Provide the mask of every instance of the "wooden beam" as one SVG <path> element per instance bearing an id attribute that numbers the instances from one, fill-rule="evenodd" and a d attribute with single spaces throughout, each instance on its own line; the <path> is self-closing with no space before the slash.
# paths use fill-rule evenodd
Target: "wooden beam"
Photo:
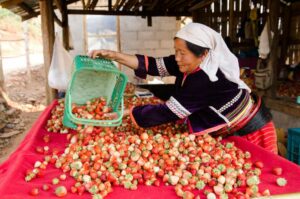
<path id="1" fill-rule="evenodd" d="M 36 11 L 33 15 L 30 15 L 22 16 L 22 21 L 25 21 L 32 18 L 37 16 L 40 15 L 40 11 Z M 69 0 L 67 3 L 68 5 L 78 1 L 80 0 Z M 57 7 L 55 6 L 52 8 L 54 9 Z M 40 0 L 42 1 L 44 0 Z"/>
<path id="2" fill-rule="evenodd" d="M 91 2 L 91 0 L 87 0 L 86 6 L 87 10 L 90 6 Z"/>
<path id="3" fill-rule="evenodd" d="M 57 0 L 54 0 L 56 6 L 60 11 L 61 13 L 62 11 L 62 6 L 61 1 Z"/>
<path id="4" fill-rule="evenodd" d="M 164 11 L 166 12 L 160 11 L 119 11 L 114 11 L 96 10 L 85 10 L 69 9 L 68 14 L 88 15 L 118 15 L 123 16 L 121 15 L 134 16 L 191 16 L 192 13 L 188 12 L 182 12 Z"/>
<path id="5" fill-rule="evenodd" d="M 13 7 L 23 2 L 23 0 L 8 0 L 6 1 L 2 2 L 4 3 L 0 3 L 0 5 L 4 8 L 8 9 Z"/>
<path id="6" fill-rule="evenodd" d="M 121 0 L 120 4 L 117 6 L 116 11 L 120 10 L 120 9 L 126 1 L 127 0 Z"/>
<path id="7" fill-rule="evenodd" d="M 86 7 L 85 0 L 81 0 L 82 6 L 85 11 Z"/>
<path id="8" fill-rule="evenodd" d="M 25 21 L 34 17 L 36 17 L 41 13 L 37 12 L 36 13 L 31 15 L 32 14 L 25 15 L 27 16 L 22 16 L 22 21 Z"/>
<path id="9" fill-rule="evenodd" d="M 124 10 L 130 10 L 131 5 L 133 0 L 127 0 L 124 2 L 123 9 Z"/>
<path id="10" fill-rule="evenodd" d="M 98 2 L 98 0 L 93 0 L 90 5 L 89 8 L 90 10 L 94 10 Z"/>
<path id="11" fill-rule="evenodd" d="M 111 11 L 112 9 L 112 0 L 108 0 L 108 10 Z"/>
<path id="12" fill-rule="evenodd" d="M 204 17 L 223 17 L 221 18 L 225 17 L 224 18 L 228 17 L 229 19 L 230 12 L 228 11 L 223 11 L 220 13 L 216 12 L 212 13 L 206 13 Z M 234 16 L 237 17 L 242 17 L 246 14 L 243 12 L 234 12 Z M 258 18 L 262 17 L 264 17 L 262 18 L 267 17 L 268 13 L 259 13 L 257 14 Z M 198 11 L 199 10 L 195 11 L 198 12 Z M 227 19 L 226 20 L 227 22 Z"/>
<path id="13" fill-rule="evenodd" d="M 127 1 L 128 2 L 124 5 L 124 9 L 127 10 L 133 10 L 134 6 L 138 1 L 139 0 L 131 0 Z"/>
<path id="14" fill-rule="evenodd" d="M 41 22 L 43 41 L 44 65 L 46 78 L 46 86 L 45 84 L 46 90 L 46 94 L 47 104 L 50 104 L 56 96 L 56 91 L 48 86 L 48 74 L 50 66 L 52 54 L 53 53 L 54 35 L 54 28 L 53 9 L 52 0 L 41 0 L 40 2 L 39 0 L 41 17 Z"/>
<path id="15" fill-rule="evenodd" d="M 53 10 L 53 16 L 56 23 L 61 27 L 63 27 L 63 23 L 62 22 L 57 16 L 55 12 Z"/>
<path id="16" fill-rule="evenodd" d="M 177 2 L 175 3 L 173 3 L 167 7 L 170 9 L 172 9 L 178 7 L 185 7 L 183 6 L 187 4 L 186 0 L 177 0 Z"/>
<path id="17" fill-rule="evenodd" d="M 209 5 L 215 1 L 216 0 L 205 0 L 201 1 L 200 3 L 198 3 L 189 9 L 189 12 L 191 12 L 205 7 Z"/>
<path id="18" fill-rule="evenodd" d="M 116 0 L 116 2 L 114 6 L 113 5 L 113 10 L 117 10 L 119 4 L 121 0 Z"/>
<path id="19" fill-rule="evenodd" d="M 134 8 L 133 11 L 135 11 L 135 12 L 139 10 L 139 9 L 143 4 L 145 0 L 141 0 L 137 3 L 136 3 Z"/>
<path id="20" fill-rule="evenodd" d="M 37 13 L 29 6 L 24 2 L 21 3 L 17 5 L 22 8 L 24 10 L 30 15 L 32 16 L 35 15 L 37 16 L 39 14 Z"/>
<path id="21" fill-rule="evenodd" d="M 152 25 L 152 17 L 151 16 L 147 16 L 147 23 L 148 27 L 151 27 Z"/>

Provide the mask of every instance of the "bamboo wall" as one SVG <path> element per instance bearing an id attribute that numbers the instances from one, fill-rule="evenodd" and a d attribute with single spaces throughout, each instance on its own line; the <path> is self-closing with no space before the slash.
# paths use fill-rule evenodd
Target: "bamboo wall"
<path id="1" fill-rule="evenodd" d="M 245 29 L 245 23 L 250 22 L 249 15 L 250 17 L 250 0 L 217 0 L 209 7 L 204 9 L 198 16 L 198 21 L 207 25 L 211 27 L 222 34 L 223 38 L 230 37 L 231 43 L 232 43 L 233 51 L 237 53 L 241 50 L 248 50 L 258 45 L 253 38 L 253 34 L 257 37 L 260 33 L 266 21 L 268 0 L 264 0 L 256 1 L 255 4 L 257 8 L 257 20 L 252 23 L 257 25 L 256 26 L 257 29 L 252 30 L 253 33 L 247 32 L 248 36 L 244 34 L 241 35 L 241 30 Z M 232 12 L 229 11 L 232 6 Z M 249 38 L 249 33 L 250 35 L 251 38 Z"/>
<path id="2" fill-rule="evenodd" d="M 196 18 L 193 20 L 206 24 L 222 34 L 223 38 L 230 37 L 231 42 L 234 52 L 237 53 L 255 48 L 257 45 L 257 40 L 253 38 L 253 34 L 259 36 L 266 21 L 269 12 L 268 7 L 268 0 L 217 0 L 206 8 L 201 10 L 201 12 L 196 14 Z M 282 3 L 279 10 L 280 16 L 278 24 L 278 28 L 280 31 L 280 41 L 279 45 L 282 47 L 280 53 L 284 56 L 283 59 L 286 64 L 292 64 L 300 62 L 300 1 L 287 6 L 287 13 L 284 13 L 284 8 L 286 5 Z M 249 22 L 250 10 L 250 2 L 254 3 L 254 4 L 257 9 L 257 19 L 254 23 L 256 24 L 256 28 L 253 33 L 246 33 L 251 34 L 250 38 L 246 35 L 241 35 L 241 28 L 245 28 L 245 21 Z M 287 35 L 283 34 L 283 30 L 286 22 L 288 23 Z M 284 37 L 287 37 L 285 46 L 283 45 Z M 284 20 L 288 13 L 288 20 Z M 231 7 L 233 8 L 230 13 Z"/>
<path id="3" fill-rule="evenodd" d="M 286 50 L 287 50 L 286 60 L 286 64 L 292 64 L 299 63 L 300 61 L 300 11 L 300 3 L 296 3 L 289 9 L 291 9 L 291 13 L 289 30 L 288 45 Z"/>

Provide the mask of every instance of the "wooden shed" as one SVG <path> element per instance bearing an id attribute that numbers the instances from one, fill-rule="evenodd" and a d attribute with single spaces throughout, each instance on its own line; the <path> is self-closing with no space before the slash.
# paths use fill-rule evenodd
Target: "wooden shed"
<path id="1" fill-rule="evenodd" d="M 205 24 L 220 32 L 224 38 L 228 41 L 233 52 L 238 53 L 257 48 L 258 44 L 258 38 L 265 24 L 268 20 L 268 34 L 274 36 L 270 40 L 271 46 L 267 64 L 272 70 L 272 89 L 267 89 L 271 96 L 275 99 L 279 74 L 282 68 L 286 64 L 299 63 L 300 43 L 299 25 L 300 21 L 300 2 L 295 0 L 278 0 L 274 1 L 268 0 L 183 0 L 168 0 L 164 1 L 154 0 L 93 0 L 70 0 L 66 1 L 52 0 L 42 0 L 38 1 L 28 0 L 1 0 L 0 5 L 21 16 L 23 21 L 41 15 L 43 40 L 45 72 L 48 73 L 54 40 L 54 22 L 63 28 L 63 39 L 65 48 L 69 49 L 69 34 L 68 15 L 115 15 L 140 16 L 147 19 L 148 26 L 152 26 L 152 18 L 158 16 L 174 16 L 179 20 L 183 17 L 192 17 L 193 21 Z M 49 88 L 46 81 L 47 102 L 49 103 L 55 96 L 55 91 Z M 74 9 L 69 6 L 74 3 L 81 4 L 81 9 Z M 61 17 L 57 16 L 54 11 L 57 9 L 61 12 Z"/>

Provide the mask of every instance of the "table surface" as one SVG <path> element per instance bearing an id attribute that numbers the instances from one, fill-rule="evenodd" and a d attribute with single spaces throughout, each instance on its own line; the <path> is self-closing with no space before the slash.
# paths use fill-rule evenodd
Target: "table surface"
<path id="1" fill-rule="evenodd" d="M 45 134 L 49 134 L 51 141 L 48 145 L 51 149 L 54 147 L 63 151 L 67 143 L 66 134 L 50 133 L 46 131 L 45 126 L 52 110 L 57 103 L 55 100 L 51 105 L 49 105 L 39 117 L 26 136 L 14 153 L 12 153 L 6 161 L 0 165 L 0 199 L 9 198 L 23 199 L 26 198 L 35 198 L 29 195 L 29 191 L 34 187 L 40 188 L 44 184 L 49 184 L 52 188 L 47 192 L 40 189 L 40 192 L 38 198 L 57 198 L 54 194 L 55 186 L 51 184 L 53 178 L 58 177 L 62 172 L 61 170 L 56 168 L 50 164 L 45 171 L 45 177 L 38 178 L 26 183 L 24 179 L 26 170 L 32 169 L 36 160 L 42 161 L 45 155 L 36 153 L 35 150 L 36 146 L 46 146 L 42 139 Z M 249 151 L 252 155 L 252 161 L 261 160 L 265 165 L 262 171 L 262 175 L 260 176 L 261 182 L 259 186 L 260 190 L 264 190 L 268 188 L 271 192 L 271 194 L 283 194 L 296 192 L 300 192 L 300 166 L 297 165 L 281 157 L 264 150 L 260 147 L 252 144 L 239 137 L 233 136 L 225 140 L 235 142 L 236 146 L 244 150 Z M 113 192 L 108 195 L 107 198 L 177 198 L 173 187 L 162 185 L 158 187 L 139 185 L 138 190 L 134 191 L 127 190 L 121 187 L 113 187 Z M 276 185 L 276 176 L 271 173 L 271 169 L 278 166 L 283 168 L 283 172 L 282 176 L 289 182 L 286 187 L 280 187 Z M 65 198 L 91 198 L 90 193 L 85 193 L 81 196 L 69 193 Z M 69 175 L 66 180 L 59 183 L 69 188 L 75 181 Z"/>

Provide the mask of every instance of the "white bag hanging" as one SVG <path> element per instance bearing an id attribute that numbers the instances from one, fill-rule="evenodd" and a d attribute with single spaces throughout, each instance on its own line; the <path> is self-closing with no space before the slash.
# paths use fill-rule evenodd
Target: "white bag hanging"
<path id="1" fill-rule="evenodd" d="M 53 48 L 53 53 L 48 75 L 48 83 L 50 87 L 56 89 L 60 91 L 65 91 L 71 78 L 72 68 L 72 64 L 73 60 L 71 55 L 69 53 L 64 47 L 58 33 L 56 33 L 55 40 Z"/>

